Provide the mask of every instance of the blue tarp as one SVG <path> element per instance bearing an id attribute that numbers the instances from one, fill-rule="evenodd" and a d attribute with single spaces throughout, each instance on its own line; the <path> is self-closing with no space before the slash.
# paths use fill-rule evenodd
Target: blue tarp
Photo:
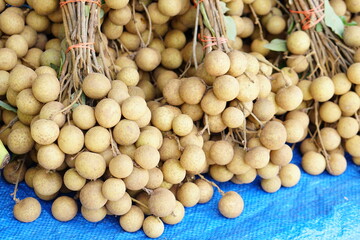
<path id="1" fill-rule="evenodd" d="M 245 209 L 241 216 L 235 219 L 224 219 L 217 210 L 217 203 L 220 197 L 220 193 L 215 193 L 214 197 L 209 203 L 200 205 L 190 208 L 186 208 L 186 215 L 182 222 L 174 226 L 165 225 L 165 233 L 159 239 L 360 239 L 360 167 L 354 165 L 348 158 L 348 168 L 344 175 L 335 177 L 325 173 L 318 176 L 310 176 L 302 171 L 302 177 L 299 184 L 292 188 L 283 188 L 274 194 L 269 194 L 262 191 L 259 185 L 259 180 L 247 185 L 237 185 L 230 183 L 219 184 L 224 191 L 234 190 L 240 193 L 245 202 Z M 0 239 L 141 239 L 147 239 L 143 232 L 127 233 L 122 230 L 116 217 L 110 215 L 98 223 L 90 223 L 83 219 L 80 213 L 72 221 L 65 223 L 59 222 L 51 216 L 51 202 L 40 201 L 43 208 L 40 218 L 31 223 L 21 223 L 15 220 L 12 213 L 13 201 L 10 195 L 13 190 L 13 185 L 7 184 L 1 176 L 0 183 Z M 19 187 L 18 195 L 20 199 L 30 196 L 36 196 L 23 182 Z M 294 154 L 293 162 L 298 165 L 301 160 L 297 149 Z"/>

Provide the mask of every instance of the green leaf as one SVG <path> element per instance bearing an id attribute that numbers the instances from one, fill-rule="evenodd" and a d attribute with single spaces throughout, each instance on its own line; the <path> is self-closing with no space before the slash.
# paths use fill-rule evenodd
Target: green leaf
<path id="1" fill-rule="evenodd" d="M 103 18 L 105 13 L 103 9 L 100 9 L 99 16 L 100 20 L 101 19 Z"/>
<path id="2" fill-rule="evenodd" d="M 296 24 L 294 19 L 289 20 L 291 19 L 288 20 L 291 21 L 289 25 L 287 33 L 288 35 L 291 34 L 291 33 L 295 27 Z"/>
<path id="3" fill-rule="evenodd" d="M 54 69 L 57 73 L 59 76 L 60 68 L 60 67 L 52 63 L 50 63 L 50 67 Z"/>
<path id="4" fill-rule="evenodd" d="M 9 111 L 11 111 L 15 113 L 17 113 L 17 110 L 12 106 L 11 105 L 4 102 L 0 100 L 0 107 L 1 107 Z"/>
<path id="5" fill-rule="evenodd" d="M 325 24 L 332 29 L 332 31 L 336 34 L 341 38 L 342 38 L 344 30 L 344 26 L 343 22 L 336 14 L 331 6 L 329 2 L 329 0 L 324 0 L 325 10 L 324 9 L 325 18 L 324 16 L 325 22 Z"/>
<path id="6" fill-rule="evenodd" d="M 237 34 L 235 21 L 234 20 L 232 17 L 228 16 L 224 16 L 224 20 L 226 29 L 227 38 L 230 40 L 235 40 Z"/>
<path id="7" fill-rule="evenodd" d="M 321 23 L 317 23 L 319 24 L 316 24 L 315 30 L 318 32 L 323 32 L 323 27 Z"/>
<path id="8" fill-rule="evenodd" d="M 287 50 L 286 40 L 280 39 L 274 39 L 269 43 L 264 45 L 264 47 L 273 51 L 280 52 L 286 52 Z"/>
<path id="9" fill-rule="evenodd" d="M 346 17 L 344 16 L 339 16 L 339 17 L 342 21 L 345 26 L 356 26 L 357 24 L 357 22 L 353 21 L 349 23 L 349 22 L 346 21 Z"/>
<path id="10" fill-rule="evenodd" d="M 213 36 L 215 36 L 215 32 L 212 27 L 210 23 L 209 19 L 206 13 L 205 7 L 204 7 L 203 3 L 200 3 L 200 11 L 203 17 L 203 21 L 205 26 L 207 27 L 205 28 L 208 28 L 212 35 Z"/>
<path id="11" fill-rule="evenodd" d="M 221 1 L 219 3 L 221 7 L 223 15 L 224 14 L 230 9 L 226 6 L 226 3 Z"/>
<path id="12" fill-rule="evenodd" d="M 86 97 L 84 93 L 82 93 L 80 99 L 80 104 L 84 105 L 85 103 L 86 105 Z"/>
<path id="13" fill-rule="evenodd" d="M 85 17 L 88 17 L 90 14 L 90 5 L 85 5 Z"/>

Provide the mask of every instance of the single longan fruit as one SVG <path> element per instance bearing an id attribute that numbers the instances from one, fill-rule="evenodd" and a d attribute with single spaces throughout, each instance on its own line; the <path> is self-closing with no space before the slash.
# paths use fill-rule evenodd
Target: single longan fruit
<path id="1" fill-rule="evenodd" d="M 217 164 L 220 165 L 225 165 L 229 163 L 230 163 L 234 156 L 234 149 L 231 143 L 227 141 L 223 140 L 219 141 L 217 141 L 213 144 L 212 145 L 209 151 L 210 158 Z"/>
<path id="2" fill-rule="evenodd" d="M 280 16 L 275 15 L 270 17 L 265 26 L 267 31 L 271 34 L 276 35 L 281 33 L 285 30 L 286 26 L 286 22 L 284 18 L 281 16 Z"/>
<path id="3" fill-rule="evenodd" d="M 296 119 L 290 119 L 283 122 L 284 127 L 286 128 L 287 136 L 286 142 L 291 143 L 296 143 L 302 140 L 305 133 L 306 133 L 304 128 L 300 120 Z"/>
<path id="4" fill-rule="evenodd" d="M 286 129 L 282 123 L 275 121 L 268 121 L 270 122 L 266 123 L 260 134 L 260 140 L 264 147 L 265 147 L 271 150 L 277 150 L 281 148 L 285 143 L 287 138 L 287 134 Z"/>
<path id="5" fill-rule="evenodd" d="M 250 47 L 252 52 L 260 53 L 261 55 L 266 56 L 270 53 L 270 50 L 264 46 L 267 44 L 269 44 L 269 41 L 264 39 L 265 40 L 258 39 L 258 38 L 253 40 Z"/>
<path id="6" fill-rule="evenodd" d="M 173 111 L 171 109 L 164 107 L 159 107 L 152 112 L 152 117 L 151 121 L 153 125 L 157 128 L 162 131 L 168 131 L 172 129 L 172 122 L 175 116 Z"/>
<path id="7" fill-rule="evenodd" d="M 182 203 L 184 207 L 190 207 L 194 206 L 199 202 L 200 198 L 200 190 L 198 186 L 194 183 L 190 182 L 186 182 L 178 188 L 176 195 L 177 200 L 181 202 Z"/>
<path id="8" fill-rule="evenodd" d="M 332 80 L 334 84 L 335 92 L 336 95 L 342 95 L 348 92 L 351 88 L 352 84 L 345 73 L 338 73 L 332 77 Z M 349 75 L 353 74 L 350 72 L 354 69 L 353 68 L 351 69 L 352 64 L 348 69 L 347 74 Z"/>
<path id="9" fill-rule="evenodd" d="M 142 116 L 145 114 L 147 108 L 146 101 L 142 98 L 138 96 L 131 96 L 122 102 L 121 109 L 122 110 L 121 112 L 124 117 L 129 120 L 137 120 Z"/>
<path id="10" fill-rule="evenodd" d="M 359 131 L 359 123 L 355 118 L 351 117 L 341 117 L 338 122 L 336 128 L 337 131 L 341 137 L 347 139 L 352 137 L 356 135 Z"/>
<path id="11" fill-rule="evenodd" d="M 163 234 L 164 230 L 164 225 L 162 221 L 158 218 L 154 216 L 148 216 L 143 222 L 142 228 L 146 236 L 150 238 L 156 238 L 160 237 Z"/>
<path id="12" fill-rule="evenodd" d="M 330 151 L 336 149 L 341 143 L 341 138 L 337 131 L 333 128 L 329 127 L 325 127 L 321 129 L 319 134 L 318 139 L 321 137 L 323 146 L 326 149 L 324 150 Z"/>
<path id="13" fill-rule="evenodd" d="M 113 128 L 113 135 L 114 139 L 118 144 L 123 145 L 130 145 L 135 143 L 138 139 L 140 135 L 140 130 L 138 124 L 134 121 L 124 119 L 120 121 L 119 121 L 117 125 Z"/>
<path id="14" fill-rule="evenodd" d="M 5 44 L 5 47 L 14 50 L 16 53 L 17 57 L 21 58 L 25 56 L 28 50 L 28 44 L 26 40 L 22 35 L 16 34 L 9 37 Z"/>
<path id="15" fill-rule="evenodd" d="M 235 146 L 234 149 L 234 156 L 230 163 L 229 162 L 226 166 L 229 171 L 235 174 L 241 174 L 245 173 L 250 170 L 251 167 L 245 162 L 245 153 L 246 153 L 244 149 L 238 146 Z"/>
<path id="16" fill-rule="evenodd" d="M 352 47 L 359 47 L 360 45 L 360 27 L 358 26 L 347 26 L 344 31 L 343 36 L 344 41 L 347 46 Z"/>
<path id="17" fill-rule="evenodd" d="M 257 177 L 257 173 L 256 169 L 250 167 L 250 169 L 244 173 L 235 175 L 233 181 L 233 182 L 237 184 L 245 184 L 253 182 L 256 178 Z"/>
<path id="18" fill-rule="evenodd" d="M 158 8 L 161 13 L 165 15 L 170 17 L 178 15 L 182 9 L 183 5 L 182 0 L 175 0 L 170 2 L 165 0 L 159 0 L 158 3 Z M 161 235 L 160 233 L 159 237 Z"/>
<path id="19" fill-rule="evenodd" d="M 202 179 L 196 179 L 194 183 L 197 185 L 200 191 L 200 198 L 198 202 L 201 203 L 205 203 L 209 202 L 212 198 L 214 193 L 214 190 L 212 185 L 206 181 Z"/>
<path id="20" fill-rule="evenodd" d="M 266 98 L 259 98 L 254 104 L 253 108 L 253 112 L 257 118 L 261 121 L 268 121 L 273 118 L 276 112 L 276 107 L 274 103 L 268 99 Z"/>
<path id="21" fill-rule="evenodd" d="M 84 144 L 84 135 L 82 131 L 77 127 L 72 125 L 66 125 L 61 128 L 57 141 L 60 149 L 65 153 L 68 154 L 75 154 L 77 153 L 83 148 Z"/>
<path id="22" fill-rule="evenodd" d="M 127 5 L 122 8 L 118 9 L 111 9 L 109 12 L 108 16 L 111 22 L 112 22 L 117 25 L 126 25 L 131 19 L 131 8 Z"/>
<path id="23" fill-rule="evenodd" d="M 24 179 L 27 186 L 30 186 L 28 187 L 33 188 L 33 178 L 35 174 L 38 169 L 37 167 L 33 167 L 28 169 L 27 168 Z"/>
<path id="24" fill-rule="evenodd" d="M 273 193 L 278 191 L 281 187 L 281 179 L 277 176 L 274 177 L 269 179 L 262 179 L 261 182 L 261 186 L 264 191 L 269 193 Z"/>
<path id="25" fill-rule="evenodd" d="M 210 75 L 215 76 L 220 76 L 225 74 L 229 71 L 230 67 L 230 60 L 229 56 L 225 53 L 219 50 L 214 50 L 216 51 L 212 51 L 205 56 L 204 62 L 204 66 L 206 70 Z"/>
<path id="26" fill-rule="evenodd" d="M 59 135 L 59 127 L 54 121 L 45 119 L 40 119 L 31 124 L 31 135 L 35 142 L 42 145 L 47 145 L 52 143 L 55 142 Z"/>
<path id="27" fill-rule="evenodd" d="M 300 149 L 301 153 L 304 154 L 307 152 L 312 151 L 317 152 L 318 150 L 318 149 L 317 145 L 316 145 L 314 140 L 310 138 L 305 139 L 302 143 L 301 142 Z"/>
<path id="28" fill-rule="evenodd" d="M 186 41 L 186 37 L 184 33 L 184 32 L 174 29 L 175 30 L 171 30 L 166 33 L 164 40 L 165 47 L 170 48 L 175 48 L 180 50 L 185 47 Z M 174 2 L 176 2 L 175 0 Z M 169 4 L 168 2 L 167 4 Z"/>
<path id="29" fill-rule="evenodd" d="M 38 101 L 45 103 L 52 101 L 54 101 L 58 98 L 60 91 L 60 83 L 56 76 L 54 76 L 50 74 L 43 74 L 41 75 L 40 75 L 36 78 L 35 79 L 32 85 L 32 90 L 33 94 Z"/>
<path id="30" fill-rule="evenodd" d="M 214 90 L 210 90 L 206 92 L 204 96 L 201 100 L 200 104 L 201 108 L 206 114 L 211 115 L 217 115 L 221 114 L 224 110 L 226 106 L 226 101 L 221 100 L 216 97 L 213 91 Z"/>
<path id="31" fill-rule="evenodd" d="M 231 171 L 228 170 L 226 166 L 222 165 L 212 164 L 211 166 L 210 164 L 209 171 L 210 175 L 215 181 L 222 182 L 226 182 L 230 180 L 231 180 L 234 175 Z"/>
<path id="32" fill-rule="evenodd" d="M 75 168 L 71 168 L 67 170 L 64 175 L 63 178 L 64 183 L 67 188 L 72 191 L 80 191 L 83 186 L 85 185 L 86 181 L 86 179 L 79 175 L 76 170 Z"/>
<path id="33" fill-rule="evenodd" d="M 7 182 L 11 184 L 15 184 L 24 180 L 26 172 L 26 166 L 20 161 L 11 161 L 4 167 L 3 174 L 4 178 Z"/>
<path id="34" fill-rule="evenodd" d="M 75 162 L 75 168 L 79 175 L 87 179 L 92 180 L 100 178 L 105 172 L 106 168 L 106 164 L 105 160 L 101 155 L 97 153 L 87 152 L 82 152 L 76 157 Z"/>
<path id="35" fill-rule="evenodd" d="M 175 78 L 170 81 L 168 81 L 162 91 L 164 97 L 169 104 L 176 106 L 182 105 L 184 102 L 180 96 L 179 89 L 183 80 Z"/>
<path id="36" fill-rule="evenodd" d="M 84 79 L 82 85 L 82 89 L 86 95 L 87 96 L 94 99 L 101 99 L 105 97 L 107 95 L 111 88 L 111 83 L 109 79 L 104 75 L 99 73 L 89 73 Z"/>
<path id="37" fill-rule="evenodd" d="M 90 129 L 86 132 L 84 141 L 85 143 L 85 147 L 90 151 L 98 153 L 105 151 L 110 145 L 111 137 L 109 132 L 106 128 L 99 126 L 95 126 Z"/>
<path id="38" fill-rule="evenodd" d="M 72 119 L 75 125 L 79 128 L 83 130 L 87 130 L 91 128 L 96 125 L 95 111 L 91 106 L 85 105 L 80 105 L 73 109 L 72 115 Z"/>
<path id="39" fill-rule="evenodd" d="M 239 109 L 235 107 L 228 107 L 223 111 L 221 116 L 222 118 L 222 120 L 227 127 L 232 128 L 238 128 L 242 126 L 245 118 L 243 112 Z"/>
<path id="40" fill-rule="evenodd" d="M 62 127 L 65 123 L 66 119 L 65 114 L 61 112 L 63 110 L 64 106 L 61 102 L 56 101 L 52 101 L 47 103 L 41 108 L 39 115 L 40 120 L 41 119 L 46 119 L 54 121 L 59 127 Z"/>
<path id="41" fill-rule="evenodd" d="M 206 90 L 206 86 L 205 85 L 200 78 L 196 77 L 191 77 L 189 78 L 183 79 L 179 88 L 179 94 L 181 98 L 185 103 L 190 104 L 199 104 Z"/>
<path id="42" fill-rule="evenodd" d="M 181 155 L 181 153 L 177 142 L 176 139 L 168 138 L 169 137 L 164 137 L 162 146 L 159 148 L 160 158 L 160 159 L 164 161 L 172 158 L 175 159 L 179 159 Z"/>
<path id="43" fill-rule="evenodd" d="M 357 112 L 359 110 L 360 106 L 360 96 L 355 93 L 356 92 L 350 91 L 346 93 L 339 98 L 339 103 L 338 103 L 341 110 L 343 116 L 351 116 Z"/>
<path id="44" fill-rule="evenodd" d="M 52 195 L 58 192 L 60 189 L 62 185 L 62 179 L 61 175 L 57 172 L 48 172 L 48 170 L 43 169 L 39 169 L 35 174 L 33 180 L 33 182 L 34 190 L 41 195 L 43 195 L 47 196 Z"/>
<path id="45" fill-rule="evenodd" d="M 51 209 L 52 214 L 54 218 L 60 221 L 65 222 L 72 220 L 76 215 L 78 210 L 77 204 L 75 200 L 72 198 L 65 196 L 61 196 L 56 199 L 53 203 Z"/>
<path id="46" fill-rule="evenodd" d="M 128 212 L 120 217 L 119 221 L 120 225 L 124 231 L 129 232 L 135 232 L 139 230 L 142 227 L 144 219 L 144 214 L 142 210 L 137 206 L 133 205 Z"/>
<path id="47" fill-rule="evenodd" d="M 299 167 L 296 165 L 291 163 L 285 166 L 284 166 L 280 169 L 279 176 L 280 177 L 282 186 L 287 187 L 292 187 L 296 185 L 299 181 L 301 176 L 301 173 Z"/>
<path id="48" fill-rule="evenodd" d="M 150 211 L 152 214 L 158 217 L 165 217 L 170 215 L 174 210 L 176 206 L 176 200 L 174 194 L 169 190 L 161 187 L 156 189 L 151 193 L 148 204 Z"/>
<path id="49" fill-rule="evenodd" d="M 120 199 L 116 201 L 107 201 L 106 205 L 106 209 L 111 213 L 115 215 L 120 216 L 126 214 L 130 209 L 132 205 L 132 201 L 130 195 L 126 192 L 125 192 L 123 197 Z"/>
<path id="50" fill-rule="evenodd" d="M 293 154 L 291 147 L 288 145 L 284 144 L 280 149 L 270 151 L 270 158 L 271 162 L 279 166 L 284 166 L 288 164 L 292 160 Z"/>
<path id="51" fill-rule="evenodd" d="M 32 222 L 34 221 L 40 216 L 41 212 L 41 206 L 38 200 L 34 198 L 30 197 L 29 197 L 22 200 L 21 200 L 15 204 L 13 210 L 13 214 L 16 219 L 21 222 Z"/>
<path id="52" fill-rule="evenodd" d="M 265 167 L 258 169 L 257 170 L 258 175 L 263 179 L 270 179 L 276 177 L 278 175 L 280 167 L 278 165 L 274 164 L 271 162 L 269 162 Z"/>
<path id="53" fill-rule="evenodd" d="M 120 120 L 121 116 L 121 112 L 120 105 L 114 100 L 110 98 L 107 98 L 103 99 L 96 105 L 95 110 L 95 117 L 100 126 L 104 127 L 105 128 L 111 128 L 115 126 Z"/>
<path id="54" fill-rule="evenodd" d="M 151 48 L 141 48 L 136 55 L 135 60 L 136 63 L 141 70 L 147 71 L 151 71 L 155 69 L 161 62 L 161 55 L 159 51 Z"/>
<path id="55" fill-rule="evenodd" d="M 251 149 L 247 152 L 246 153 L 244 159 L 246 163 L 247 164 L 251 167 L 257 169 L 263 168 L 264 167 L 269 163 L 270 159 L 270 150 L 262 146 L 258 146 Z"/>
<path id="56" fill-rule="evenodd" d="M 213 84 L 213 90 L 216 97 L 221 100 L 226 101 L 230 101 L 234 99 L 238 96 L 240 88 L 238 80 L 234 77 L 230 75 L 223 75 L 221 76 L 216 78 Z"/>
<path id="57" fill-rule="evenodd" d="M 244 73 L 247 67 L 247 59 L 244 53 L 243 52 L 234 50 L 234 51 L 229 52 L 228 54 L 230 61 L 230 67 L 227 73 L 228 74 L 234 77 L 237 77 Z"/>
<path id="58" fill-rule="evenodd" d="M 199 146 L 193 145 L 187 145 L 184 149 L 180 159 L 180 164 L 181 162 L 182 167 L 188 171 L 199 173 L 202 172 L 204 164 L 206 163 L 206 157 L 204 151 Z"/>
<path id="59" fill-rule="evenodd" d="M 125 7 L 129 2 L 129 0 L 106 0 L 105 2 L 108 7 L 114 9 L 120 9 Z"/>
<path id="60" fill-rule="evenodd" d="M 239 82 L 240 88 L 239 93 L 237 97 L 238 100 L 242 102 L 247 102 L 255 100 L 258 96 L 260 91 L 260 86 L 258 78 L 254 74 L 247 72 L 243 74 L 236 78 Z"/>
<path id="61" fill-rule="evenodd" d="M 359 146 L 360 142 L 360 136 L 358 135 L 356 135 L 350 138 L 345 141 L 345 148 L 346 150 L 351 156 L 356 157 L 360 157 L 360 150 Z"/>
<path id="62" fill-rule="evenodd" d="M 173 119 L 172 124 L 172 128 L 175 134 L 179 136 L 185 136 L 189 134 L 192 131 L 193 127 L 193 120 L 188 115 L 184 114 L 180 114 Z"/>
<path id="63" fill-rule="evenodd" d="M 57 144 L 52 144 L 48 145 L 44 145 L 40 147 L 37 153 L 37 158 L 39 165 L 46 169 L 51 170 L 52 170 L 56 169 L 62 165 L 65 159 L 65 155 L 60 149 Z"/>
<path id="64" fill-rule="evenodd" d="M 317 152 L 311 151 L 308 152 L 303 155 L 302 159 L 301 164 L 305 172 L 312 175 L 318 175 L 325 171 L 326 166 L 326 162 L 325 157 L 321 154 Z"/>
<path id="65" fill-rule="evenodd" d="M 116 79 L 123 81 L 127 86 L 136 86 L 138 83 L 140 79 L 139 73 L 138 73 L 137 69 L 130 67 L 126 67 L 122 68 L 118 74 L 117 73 Z"/>
<path id="66" fill-rule="evenodd" d="M 321 77 L 319 77 L 312 81 L 312 82 L 310 86 L 310 92 L 314 100 L 321 102 L 323 102 L 327 101 L 332 98 L 335 92 L 335 87 L 333 82 L 329 77 L 323 76 Z"/>
<path id="67" fill-rule="evenodd" d="M 155 147 L 148 145 L 142 145 L 136 149 L 134 159 L 137 164 L 143 168 L 149 170 L 155 167 L 156 167 L 160 160 L 160 156 L 159 152 Z"/>
<path id="68" fill-rule="evenodd" d="M 133 169 L 129 176 L 123 179 L 127 189 L 137 191 L 135 190 L 140 190 L 146 186 L 149 180 L 149 171 L 146 169 L 145 169 L 138 167 L 133 167 Z"/>
<path id="69" fill-rule="evenodd" d="M 21 129 L 17 129 L 11 130 L 10 134 L 7 137 L 7 145 L 11 152 L 15 154 L 24 154 L 28 152 L 32 149 L 34 145 L 34 141 L 31 135 L 29 128 L 23 128 Z"/>
<path id="70" fill-rule="evenodd" d="M 153 126 L 148 126 L 144 128 L 143 128 L 141 132 L 138 140 L 136 143 L 136 147 L 138 147 L 142 145 L 149 145 L 153 146 L 158 149 L 160 148 L 163 142 L 163 137 L 161 131 L 157 128 Z"/>
<path id="71" fill-rule="evenodd" d="M 22 32 L 25 26 L 25 22 L 23 17 L 19 14 L 14 11 L 3 11 L 0 15 L 0 30 L 4 33 L 8 35 L 11 35 L 18 34 Z"/>
<path id="72" fill-rule="evenodd" d="M 224 194 L 221 198 L 218 204 L 218 208 L 220 212 L 224 217 L 229 218 L 235 218 L 239 216 L 242 212 L 244 208 L 244 202 L 241 196 L 237 193 L 233 191 L 229 191 Z"/>
<path id="73" fill-rule="evenodd" d="M 174 225 L 180 222 L 181 222 L 184 217 L 185 213 L 185 209 L 183 205 L 178 201 L 176 201 L 176 205 L 173 211 L 170 215 L 161 218 L 163 222 L 170 225 Z"/>
<path id="74" fill-rule="evenodd" d="M 123 180 L 115 178 L 109 178 L 103 183 L 102 188 L 102 193 L 105 198 L 111 201 L 117 201 L 121 199 L 124 195 L 126 190 Z"/>
<path id="75" fill-rule="evenodd" d="M 287 47 L 290 52 L 294 54 L 298 54 L 301 55 L 305 54 L 309 49 L 310 47 L 310 38 L 306 32 L 302 31 L 295 31 L 288 36 L 287 41 Z"/>
<path id="76" fill-rule="evenodd" d="M 329 157 L 328 165 L 326 166 L 326 170 L 332 175 L 337 176 L 342 174 L 346 171 L 347 167 L 347 161 L 343 154 L 337 153 L 331 153 Z"/>
<path id="77" fill-rule="evenodd" d="M 303 94 L 300 88 L 295 85 L 292 85 L 292 86 L 279 89 L 276 94 L 276 101 L 277 105 L 287 111 L 291 111 L 295 109 L 300 105 L 303 100 Z"/>
<path id="78" fill-rule="evenodd" d="M 330 101 L 329 101 L 322 104 L 319 109 L 319 114 L 321 119 L 325 122 L 329 123 L 333 123 L 339 120 L 341 116 L 341 110 L 339 106 L 337 104 Z"/>
<path id="79" fill-rule="evenodd" d="M 33 94 L 32 90 L 31 88 L 27 88 L 18 93 L 16 97 L 16 105 L 19 110 L 23 113 L 29 115 L 37 115 L 40 111 L 43 105 L 40 101 L 37 100 Z"/>
<path id="80" fill-rule="evenodd" d="M 300 73 L 305 71 L 308 69 L 309 65 L 309 63 L 307 59 L 304 55 L 293 55 L 289 57 L 286 62 L 288 67 L 292 68 L 296 73 Z M 277 17 L 279 16 L 275 16 L 273 17 Z"/>
<path id="81" fill-rule="evenodd" d="M 238 35 L 239 37 L 243 39 L 246 38 L 250 37 L 253 33 L 255 29 L 255 26 L 253 20 L 247 17 L 242 17 L 242 19 L 244 24 L 243 28 L 244 27 L 243 31 L 239 34 Z"/>
<path id="82" fill-rule="evenodd" d="M 102 189 L 103 181 L 99 180 L 95 180 L 97 181 L 91 181 L 85 184 L 85 185 L 81 190 L 79 196 L 80 201 L 83 207 L 92 210 L 98 209 L 102 207 L 106 204 L 107 200 L 103 195 L 102 193 Z"/>
<path id="83" fill-rule="evenodd" d="M 81 206 L 81 214 L 87 221 L 92 222 L 98 222 L 102 220 L 106 217 L 107 213 L 107 209 L 104 207 L 102 207 L 98 209 L 88 209 L 83 206 Z"/>

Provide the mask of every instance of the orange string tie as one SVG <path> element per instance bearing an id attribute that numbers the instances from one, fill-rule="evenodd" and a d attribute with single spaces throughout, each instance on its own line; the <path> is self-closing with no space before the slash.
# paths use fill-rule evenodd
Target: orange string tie
<path id="1" fill-rule="evenodd" d="M 69 3 L 84 2 L 92 3 L 97 4 L 100 8 L 101 6 L 101 0 L 68 0 L 66 1 L 60 2 L 60 7 L 62 7 Z"/>
<path id="2" fill-rule="evenodd" d="M 209 47 L 214 46 L 218 44 L 218 42 L 221 44 L 225 43 L 229 40 L 228 39 L 224 37 L 220 37 L 218 38 L 210 36 L 206 36 L 205 34 L 202 39 L 200 34 L 198 34 L 198 37 L 201 42 L 208 43 L 202 48 L 205 49 Z"/>
<path id="3" fill-rule="evenodd" d="M 198 4 L 199 4 L 205 0 L 199 0 L 195 1 L 197 0 L 192 0 L 193 4 L 194 4 L 194 8 L 197 8 Z"/>
<path id="4" fill-rule="evenodd" d="M 317 24 L 321 21 L 322 21 L 325 16 L 324 11 L 325 10 L 321 7 L 325 4 L 324 3 L 323 1 L 320 5 L 315 8 L 307 10 L 308 11 L 298 11 L 290 10 L 291 13 L 295 13 L 302 14 L 306 17 L 301 21 L 303 31 L 304 30 L 307 30 L 311 28 Z M 321 18 L 316 19 L 316 13 L 321 13 L 323 14 L 319 17 Z"/>
<path id="5" fill-rule="evenodd" d="M 71 49 L 78 48 L 83 48 L 87 49 L 94 50 L 94 48 L 89 46 L 92 45 L 90 46 L 94 45 L 94 43 L 79 43 L 68 47 L 66 51 L 67 54 Z"/>

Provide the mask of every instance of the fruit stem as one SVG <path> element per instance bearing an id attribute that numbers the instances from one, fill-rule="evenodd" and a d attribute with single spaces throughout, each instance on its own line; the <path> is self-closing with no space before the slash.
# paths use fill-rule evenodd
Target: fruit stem
<path id="1" fill-rule="evenodd" d="M 224 196 L 225 194 L 226 193 L 222 190 L 221 189 L 217 184 L 207 179 L 201 174 L 197 174 L 201 179 L 207 182 L 216 188 L 221 195 Z"/>

